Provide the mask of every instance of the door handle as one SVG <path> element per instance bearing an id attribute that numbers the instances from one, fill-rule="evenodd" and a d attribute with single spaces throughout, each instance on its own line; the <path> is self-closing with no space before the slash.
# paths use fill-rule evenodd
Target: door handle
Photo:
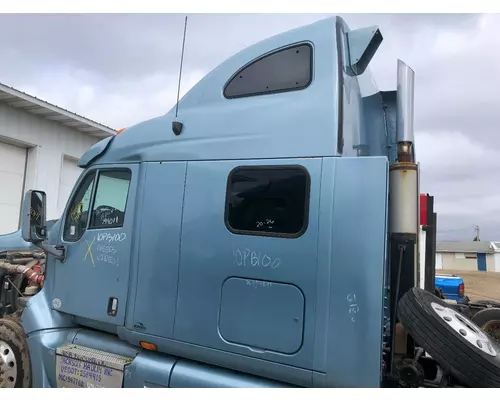
<path id="1" fill-rule="evenodd" d="M 113 317 L 117 315 L 118 305 L 118 299 L 114 297 L 110 297 L 108 301 L 108 306 L 107 311 L 108 315 L 113 316 Z"/>

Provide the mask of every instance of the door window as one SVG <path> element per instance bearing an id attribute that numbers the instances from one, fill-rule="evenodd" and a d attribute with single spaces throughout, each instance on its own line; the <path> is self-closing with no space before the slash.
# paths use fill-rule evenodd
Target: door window
<path id="1" fill-rule="evenodd" d="M 126 206 L 130 184 L 131 172 L 127 170 L 121 170 L 119 171 L 104 171 L 100 173 L 96 191 L 95 199 L 92 210 L 92 216 L 89 228 L 94 229 L 115 228 L 123 226 Z"/>
<path id="2" fill-rule="evenodd" d="M 95 172 L 92 172 L 84 178 L 78 190 L 71 200 L 70 207 L 68 208 L 64 226 L 63 236 L 63 240 L 70 242 L 78 241 L 83 235 L 86 230 L 91 202 L 93 189 L 95 180 Z"/>
<path id="3" fill-rule="evenodd" d="M 130 183 L 131 173 L 129 170 L 105 170 L 99 172 L 96 179 L 96 172 L 92 172 L 84 178 L 72 199 L 66 215 L 63 236 L 63 240 L 70 242 L 76 242 L 81 238 L 87 229 L 94 229 L 115 228 L 122 227 L 124 223 L 124 218 Z"/>

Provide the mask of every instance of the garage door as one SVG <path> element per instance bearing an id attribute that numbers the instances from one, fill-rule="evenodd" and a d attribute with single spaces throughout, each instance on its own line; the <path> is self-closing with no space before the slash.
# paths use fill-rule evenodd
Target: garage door
<path id="1" fill-rule="evenodd" d="M 64 157 L 63 162 L 61 173 L 61 177 L 58 196 L 58 203 L 57 207 L 58 213 L 57 218 L 59 218 L 62 214 L 75 183 L 83 170 L 77 166 L 77 160 L 68 157 Z"/>
<path id="2" fill-rule="evenodd" d="M 18 230 L 21 205 L 23 196 L 25 171 L 27 153 L 26 149 L 0 142 L 0 234 L 10 233 Z"/>

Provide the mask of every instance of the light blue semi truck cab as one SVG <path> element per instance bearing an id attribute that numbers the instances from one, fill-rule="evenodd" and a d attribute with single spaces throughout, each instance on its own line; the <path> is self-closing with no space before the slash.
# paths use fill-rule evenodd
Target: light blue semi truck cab
<path id="1" fill-rule="evenodd" d="M 414 286 L 416 234 L 418 227 L 418 183 L 413 144 L 413 71 L 399 61 L 396 91 L 362 93 L 359 82 L 383 38 L 376 27 L 350 31 L 341 18 L 333 17 L 283 33 L 249 47 L 225 61 L 193 87 L 170 113 L 138 124 L 93 146 L 79 161 L 83 171 L 58 222 L 51 229 L 48 244 L 40 244 L 45 238 L 45 192 L 28 191 L 23 207 L 23 238 L 45 249 L 47 260 L 43 289 L 29 300 L 22 316 L 31 363 L 30 385 L 37 387 L 380 387 L 388 384 L 395 354 L 396 303 L 402 294 Z"/>

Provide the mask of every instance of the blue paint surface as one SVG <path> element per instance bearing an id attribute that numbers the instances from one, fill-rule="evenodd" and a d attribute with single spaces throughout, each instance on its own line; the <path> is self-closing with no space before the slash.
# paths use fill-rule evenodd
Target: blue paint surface
<path id="1" fill-rule="evenodd" d="M 63 244 L 67 246 L 65 261 L 55 260 L 53 273 L 55 282 L 52 296 L 60 300 L 61 305 L 57 311 L 104 323 L 110 323 L 114 325 L 123 325 L 125 320 L 127 295 L 129 288 L 129 276 L 134 242 L 138 240 L 140 236 L 134 235 L 137 216 L 136 199 L 140 184 L 140 166 L 136 164 L 127 165 L 132 174 L 123 227 L 107 229 L 87 229 L 81 238 L 75 242 L 68 242 L 63 240 L 61 231 L 57 238 L 57 244 Z M 113 316 L 108 314 L 108 305 L 110 297 L 118 299 L 117 315 Z M 94 171 L 97 167 L 92 167 L 80 176 L 75 188 L 84 180 L 86 175 Z M 67 286 L 73 282 L 78 283 L 71 285 L 71 291 Z"/>
<path id="2" fill-rule="evenodd" d="M 477 256 L 477 265 L 478 271 L 487 271 L 486 256 L 486 254 L 482 253 L 478 253 Z"/>
<path id="3" fill-rule="evenodd" d="M 464 284 L 463 279 L 459 276 L 442 274 L 444 275 L 435 275 L 435 284 L 436 288 L 441 289 L 446 297 L 451 300 L 454 300 L 458 302 L 462 302 L 464 300 L 465 296 L 459 294 L 459 287 Z"/>
<path id="4" fill-rule="evenodd" d="M 67 244 L 67 259 L 63 262 L 48 258 L 46 287 L 29 302 L 23 318 L 33 356 L 34 386 L 53 386 L 55 381 L 54 356 L 49 352 L 69 340 L 94 348 L 134 356 L 123 385 L 127 387 L 225 387 L 282 386 L 378 387 L 380 383 L 387 268 L 388 168 L 392 153 L 394 114 L 384 112 L 394 98 L 377 92 L 369 98 L 362 96 L 357 77 L 350 77 L 342 70 L 344 51 L 337 41 L 344 40 L 348 28 L 341 19 L 329 18 L 265 40 L 238 53 L 208 74 L 180 102 L 178 120 L 185 124 L 181 135 L 174 136 L 171 127 L 175 111 L 129 128 L 120 135 L 90 150 L 81 161 L 89 165 L 81 178 L 94 169 L 127 167 L 132 175 L 123 228 L 88 230 L 79 241 Z M 306 170 L 310 178 L 307 230 L 297 238 L 233 234 L 225 224 L 227 181 L 232 169 L 241 166 L 282 166 L 298 165 Z M 239 68 L 266 53 L 301 41 L 313 45 L 313 81 L 306 89 L 285 93 L 227 100 L 222 95 L 223 86 Z M 93 263 L 84 257 L 99 233 L 119 235 L 125 239 L 112 243 L 120 264 Z M 63 244 L 60 221 L 51 228 L 49 243 Z M 118 299 L 118 314 L 110 317 L 106 309 L 110 295 Z M 156 344 L 158 351 L 152 354 L 139 348 L 140 340 Z M 248 282 L 262 282 L 251 290 L 269 290 L 261 296 L 249 293 Z"/>

